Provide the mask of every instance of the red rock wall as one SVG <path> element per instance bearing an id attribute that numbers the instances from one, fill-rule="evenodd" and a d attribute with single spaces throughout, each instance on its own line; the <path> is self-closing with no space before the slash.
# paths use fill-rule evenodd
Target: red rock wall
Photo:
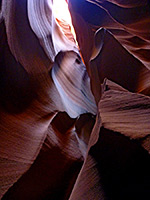
<path id="1" fill-rule="evenodd" d="M 141 1 L 137 0 L 127 1 L 111 0 L 107 1 L 81 0 L 69 0 L 69 6 L 79 46 L 70 40 L 70 32 L 65 25 L 66 37 L 62 31 L 52 13 L 52 0 L 2 0 L 0 15 L 0 198 L 13 200 L 34 199 L 65 199 L 76 200 L 95 199 L 99 200 L 108 199 L 116 200 L 135 199 L 146 199 L 150 194 L 150 159 L 149 155 L 150 149 L 149 135 L 150 131 L 150 83 L 149 78 L 150 58 L 149 54 L 150 48 L 150 5 L 148 0 Z"/>

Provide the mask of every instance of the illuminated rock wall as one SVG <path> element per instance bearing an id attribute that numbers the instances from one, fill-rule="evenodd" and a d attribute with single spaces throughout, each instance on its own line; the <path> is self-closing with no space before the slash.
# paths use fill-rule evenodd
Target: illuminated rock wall
<path id="1" fill-rule="evenodd" d="M 150 131 L 150 71 L 150 58 L 149 54 L 150 48 L 150 5 L 148 0 L 121 1 L 117 0 L 108 1 L 80 0 L 69 0 L 69 6 L 79 46 L 75 43 L 69 30 L 65 24 L 55 19 L 53 13 L 52 0 L 2 0 L 0 15 L 0 198 L 13 200 L 38 199 L 65 199 L 76 200 L 95 199 L 99 200 L 108 199 L 118 200 L 131 199 L 146 199 L 150 194 L 150 159 L 149 155 L 150 149 L 149 135 Z"/>

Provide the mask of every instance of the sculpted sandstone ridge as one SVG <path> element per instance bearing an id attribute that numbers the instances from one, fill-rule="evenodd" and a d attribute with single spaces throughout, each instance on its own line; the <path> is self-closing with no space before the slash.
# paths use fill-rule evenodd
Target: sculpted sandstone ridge
<path id="1" fill-rule="evenodd" d="M 69 9 L 73 25 L 62 19 L 57 18 L 54 12 L 54 0 L 0 0 L 0 7 L 0 199 L 5 200 L 93 200 L 106 200 L 149 199 L 150 195 L 150 77 L 150 0 L 65 0 L 66 5 Z"/>

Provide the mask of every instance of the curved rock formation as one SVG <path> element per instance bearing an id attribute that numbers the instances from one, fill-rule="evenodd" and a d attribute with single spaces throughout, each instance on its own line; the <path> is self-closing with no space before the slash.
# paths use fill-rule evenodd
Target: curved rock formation
<path id="1" fill-rule="evenodd" d="M 0 5 L 0 199 L 17 200 L 33 199 L 37 200 L 56 199 L 82 200 L 89 199 L 105 200 L 146 199 L 150 194 L 150 135 L 150 55 L 150 4 L 148 0 L 141 1 L 137 0 L 128 1 L 112 0 L 69 0 L 68 3 L 79 46 L 77 46 L 68 26 L 54 17 L 52 0 L 1 0 Z"/>

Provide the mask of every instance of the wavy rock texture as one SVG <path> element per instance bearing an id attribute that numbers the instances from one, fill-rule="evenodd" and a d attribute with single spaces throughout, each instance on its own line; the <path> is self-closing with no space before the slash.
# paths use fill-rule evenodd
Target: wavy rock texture
<path id="1" fill-rule="evenodd" d="M 53 0 L 1 0 L 0 5 L 0 138 L 0 199 L 19 200 L 33 199 L 37 200 L 56 199 L 82 200 L 89 199 L 106 200 L 147 199 L 150 195 L 150 155 L 150 96 L 150 58 L 149 54 L 150 48 L 150 5 L 148 0 L 141 1 L 137 0 L 128 1 L 122 0 L 107 0 L 103 1 L 97 0 L 69 0 L 69 6 L 79 46 L 75 42 L 68 26 L 65 22 L 56 20 L 53 14 Z"/>
<path id="2" fill-rule="evenodd" d="M 51 11 L 50 7 L 47 1 L 36 2 L 26 1 L 3 1 L 2 10 L 4 20 L 1 24 L 1 85 L 1 118 L 0 154 L 1 156 L 1 189 L 0 193 L 1 197 L 30 167 L 35 160 L 41 148 L 48 133 L 50 123 L 54 115 L 59 111 L 63 111 L 64 107 L 61 102 L 59 94 L 49 74 L 49 69 L 51 68 L 53 59 L 56 54 L 52 42 L 48 38 L 52 36 L 52 32 L 47 32 L 56 29 L 60 30 L 56 23 L 54 28 L 47 30 L 52 23 L 52 19 L 48 22 L 44 21 L 48 27 L 40 25 L 46 29 L 37 28 L 39 30 L 34 30 L 36 34 L 33 32 L 29 23 L 33 26 L 31 22 L 34 19 L 27 16 L 29 12 L 31 16 L 31 9 L 33 9 L 32 16 L 33 18 L 34 13 L 40 17 L 46 16 L 46 10 L 43 10 L 43 15 L 40 14 L 38 10 L 43 8 L 46 3 L 48 11 Z M 61 33 L 57 33 L 60 38 L 57 42 L 66 45 L 66 44 L 60 40 L 65 36 Z M 70 46 L 75 46 L 75 44 L 70 43 Z M 42 23 L 42 19 L 39 19 L 40 23 Z M 62 50 L 58 43 L 57 45 Z"/>
<path id="3" fill-rule="evenodd" d="M 75 0 L 69 1 L 71 13 L 73 18 L 73 22 L 77 35 L 79 44 L 81 48 L 81 51 L 83 51 L 83 55 L 87 61 L 90 59 L 90 53 L 84 56 L 84 49 L 86 49 L 86 45 L 92 45 L 85 42 L 83 36 L 87 29 L 88 29 L 87 37 L 91 38 L 93 29 L 96 30 L 100 27 L 104 27 L 111 31 L 118 41 L 132 54 L 136 57 L 149 69 L 149 45 L 150 40 L 149 36 L 150 28 L 148 25 L 150 21 L 149 5 L 149 1 L 141 1 L 113 1 L 115 0 L 110 1 L 104 0 L 106 1 L 94 0 L 82 0 L 80 3 Z M 80 28 L 82 28 L 82 25 L 87 27 L 82 31 L 80 33 Z M 78 18 L 81 18 L 80 25 L 78 25 L 79 21 Z"/>
<path id="4" fill-rule="evenodd" d="M 150 28 L 149 24 L 150 18 L 150 6 L 149 1 L 118 1 L 120 0 L 105 1 L 83 0 L 83 1 L 69 0 L 69 6 L 73 23 L 75 29 L 78 42 L 91 82 L 91 88 L 99 108 L 99 116 L 102 124 L 100 130 L 95 131 L 100 134 L 94 146 L 90 148 L 79 175 L 72 193 L 70 199 L 134 199 L 146 199 L 150 192 L 149 171 L 150 162 L 149 153 L 149 129 L 150 125 L 149 120 L 150 115 L 149 111 L 149 67 L 150 59 L 149 55 L 150 41 Z M 105 78 L 109 79 L 112 81 L 105 80 Z M 104 84 L 101 88 L 101 86 L 104 80 Z"/>
<path id="5" fill-rule="evenodd" d="M 99 104 L 99 112 L 100 112 L 103 125 L 107 128 L 114 131 L 123 133 L 125 135 L 131 138 L 137 139 L 142 138 L 149 135 L 150 132 L 149 128 L 150 121 L 149 116 L 150 102 L 150 98 L 146 96 L 140 94 L 128 92 L 128 91 L 115 84 L 110 82 L 110 83 L 106 81 L 106 85 L 105 87 L 107 88 L 102 97 Z"/>
<path id="6" fill-rule="evenodd" d="M 143 67 L 144 69 L 143 75 L 147 76 L 146 72 L 149 67 L 150 59 L 149 55 L 150 41 L 149 34 L 150 36 L 150 32 L 149 21 L 150 23 L 149 1 L 142 1 L 142 3 L 138 1 L 93 1 L 83 0 L 79 2 L 75 0 L 69 1 L 69 6 L 72 17 L 73 24 L 76 32 L 77 38 L 80 48 L 83 57 L 89 74 L 91 78 L 93 93 L 95 89 L 98 82 L 103 82 L 103 77 L 97 75 L 102 68 L 109 68 L 109 72 L 113 77 L 115 73 L 112 73 L 112 65 L 117 73 L 120 69 L 119 75 L 123 76 L 123 70 L 127 64 L 132 66 L 126 69 L 132 70 L 134 66 L 143 71 Z M 144 84 L 140 90 L 147 91 L 149 87 L 149 77 Z M 106 39 L 104 33 L 99 33 L 101 28 L 107 29 Z M 109 75 L 103 74 L 108 78 L 120 84 L 119 82 Z M 111 34 L 115 37 L 108 36 L 108 34 Z M 107 49 L 105 52 L 106 44 L 108 44 Z M 138 62 L 137 59 L 141 62 L 139 63 L 132 63 L 134 62 Z M 99 90 L 94 93 L 100 93 L 100 88 Z M 125 58 L 126 64 L 122 58 L 122 57 Z M 102 65 L 106 65 L 103 61 L 107 63 L 106 67 Z M 123 77 L 124 81 L 128 77 Z M 139 81 L 144 81 L 146 77 Z M 114 42 L 115 38 L 118 42 Z M 129 72 L 130 75 L 134 72 Z M 94 62 L 94 69 L 92 68 Z M 89 43 L 86 41 L 92 41 Z M 102 47 L 104 43 L 104 49 Z M 90 60 L 92 63 L 90 66 Z M 97 77 L 95 79 L 91 77 Z M 116 77 L 119 79 L 120 76 Z M 119 47 L 120 43 L 122 45 Z M 101 51 L 104 53 L 99 53 Z M 131 85 L 133 83 L 128 83 Z M 128 55 L 127 50 L 129 53 Z"/>
<path id="7" fill-rule="evenodd" d="M 59 93 L 63 102 L 66 112 L 68 113 L 70 117 L 74 118 L 79 116 L 80 114 L 88 112 L 96 115 L 97 111 L 97 109 L 94 98 L 91 92 L 90 85 L 90 80 L 85 67 L 79 55 L 73 51 L 68 51 L 70 52 L 65 51 L 67 52 L 60 52 L 56 57 L 54 66 L 53 66 L 51 74 L 52 74 L 52 78 Z"/>

